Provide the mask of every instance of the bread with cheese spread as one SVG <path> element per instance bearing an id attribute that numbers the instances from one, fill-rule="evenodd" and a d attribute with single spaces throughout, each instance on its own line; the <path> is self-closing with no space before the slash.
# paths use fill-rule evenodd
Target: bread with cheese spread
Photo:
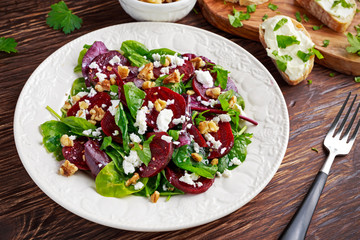
<path id="1" fill-rule="evenodd" d="M 305 63 L 298 55 L 298 51 L 301 51 L 305 53 L 309 53 L 311 48 L 315 46 L 311 39 L 310 35 L 302 24 L 289 17 L 280 15 L 277 15 L 268 19 L 261 24 L 259 28 L 259 33 L 260 41 L 266 50 L 269 56 L 277 67 L 284 80 L 290 85 L 296 85 L 308 77 L 308 76 L 312 70 L 314 63 L 314 54 L 310 55 Z M 278 47 L 279 43 L 277 39 L 277 34 L 287 37 L 295 37 L 299 43 L 283 48 Z M 281 70 L 277 62 L 276 56 L 274 55 L 274 51 L 277 51 L 277 56 L 284 57 L 286 56 L 292 59 L 286 62 L 286 71 Z M 281 19 L 287 19 L 285 24 L 283 25 L 275 31 L 277 25 Z"/>
<path id="2" fill-rule="evenodd" d="M 330 28 L 337 32 L 345 32 L 351 23 L 355 15 L 357 6 L 355 0 L 344 0 L 344 2 L 339 1 L 319 0 L 296 0 L 300 5 L 308 11 L 315 17 L 319 19 L 322 23 L 326 25 Z"/>

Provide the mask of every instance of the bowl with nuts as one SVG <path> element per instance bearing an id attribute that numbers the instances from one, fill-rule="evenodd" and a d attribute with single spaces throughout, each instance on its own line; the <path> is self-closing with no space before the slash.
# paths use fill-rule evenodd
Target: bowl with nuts
<path id="1" fill-rule="evenodd" d="M 119 0 L 120 4 L 124 11 L 137 21 L 150 21 L 171 22 L 175 22 L 183 18 L 188 15 L 193 8 L 196 3 L 196 0 L 135 0 Z"/>

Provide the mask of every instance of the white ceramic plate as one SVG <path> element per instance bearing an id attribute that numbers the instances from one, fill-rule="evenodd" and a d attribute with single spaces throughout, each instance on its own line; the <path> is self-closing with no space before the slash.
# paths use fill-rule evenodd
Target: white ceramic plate
<path id="1" fill-rule="evenodd" d="M 18 100 L 14 120 L 14 133 L 17 150 L 24 166 L 35 183 L 53 200 L 68 210 L 84 218 L 97 223 L 116 228 L 139 231 L 164 231 L 182 229 L 207 223 L 229 214 L 243 206 L 256 196 L 268 183 L 274 175 L 282 161 L 287 147 L 289 132 L 289 120 L 285 101 L 277 84 L 271 75 L 261 63 L 245 50 L 227 39 L 197 28 L 171 23 L 128 23 L 109 27 L 92 32 L 76 39 L 62 47 L 47 58 L 34 72 L 25 85 Z M 247 114 L 259 122 L 258 126 L 249 128 L 248 132 L 253 132 L 252 144 L 248 148 L 247 160 L 233 172 L 231 178 L 217 178 L 214 184 L 207 192 L 197 195 L 174 196 L 167 203 L 163 197 L 155 204 L 142 197 L 131 196 L 120 199 L 104 197 L 96 193 L 94 180 L 87 175 L 80 172 L 69 178 L 58 175 L 59 164 L 42 146 L 42 137 L 39 131 L 39 125 L 48 120 L 53 119 L 52 115 L 44 108 L 48 105 L 59 112 L 74 79 L 78 77 L 72 70 L 77 63 L 78 54 L 84 44 L 91 44 L 96 40 L 102 40 L 109 49 L 119 49 L 123 40 L 136 40 L 145 44 L 149 49 L 165 47 L 184 53 L 189 52 L 205 56 L 232 72 L 231 76 L 245 100 Z"/>

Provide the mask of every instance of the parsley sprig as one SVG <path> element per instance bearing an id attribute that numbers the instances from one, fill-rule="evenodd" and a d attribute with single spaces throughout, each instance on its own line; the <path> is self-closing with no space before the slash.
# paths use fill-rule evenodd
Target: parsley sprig
<path id="1" fill-rule="evenodd" d="M 3 51 L 7 53 L 16 52 L 18 51 L 15 49 L 17 45 L 17 43 L 14 38 L 10 38 L 0 37 L 0 51 Z"/>
<path id="2" fill-rule="evenodd" d="M 350 33 L 347 34 L 347 39 L 350 44 L 351 45 L 347 47 L 346 50 L 349 53 L 355 53 L 359 55 L 360 57 L 360 36 L 353 35 Z"/>
<path id="3" fill-rule="evenodd" d="M 52 10 L 48 13 L 48 18 L 47 16 L 46 22 L 49 26 L 56 30 L 62 29 L 61 30 L 66 34 L 68 34 L 75 30 L 80 28 L 82 23 L 82 19 L 72 13 L 73 12 L 69 9 L 64 1 L 61 1 L 52 5 L 51 6 Z"/>

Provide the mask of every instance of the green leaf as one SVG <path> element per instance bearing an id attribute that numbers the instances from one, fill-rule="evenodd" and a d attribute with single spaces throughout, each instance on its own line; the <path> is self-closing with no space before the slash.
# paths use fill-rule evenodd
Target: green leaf
<path id="1" fill-rule="evenodd" d="M 140 67 L 148 63 L 149 63 L 149 61 L 141 55 L 136 53 L 131 54 L 128 58 L 133 66 Z"/>
<path id="2" fill-rule="evenodd" d="M 241 21 L 250 19 L 250 14 L 248 13 L 244 13 L 241 11 L 237 11 L 234 7 L 233 10 L 233 15 L 228 14 L 229 21 L 232 26 L 236 28 L 238 27 L 242 27 L 243 25 Z"/>
<path id="3" fill-rule="evenodd" d="M 319 25 L 321 26 L 314 26 L 312 27 L 314 31 L 320 30 L 323 26 L 324 25 Z"/>
<path id="4" fill-rule="evenodd" d="M 136 119 L 137 112 L 140 107 L 142 106 L 144 98 L 145 98 L 145 92 L 135 86 L 135 84 L 131 82 L 129 82 L 124 85 L 124 91 L 127 104 L 128 107 L 133 118 Z"/>
<path id="5" fill-rule="evenodd" d="M 354 81 L 358 83 L 360 82 L 360 76 L 358 76 L 354 78 Z"/>
<path id="6" fill-rule="evenodd" d="M 312 84 L 312 80 L 308 79 L 307 81 L 308 85 L 311 85 Z"/>
<path id="7" fill-rule="evenodd" d="M 109 146 L 111 146 L 112 141 L 112 137 L 111 136 L 107 136 L 103 138 L 103 140 L 102 144 L 100 148 L 100 150 L 104 150 L 105 149 Z"/>
<path id="8" fill-rule="evenodd" d="M 301 15 L 299 11 L 298 10 L 295 14 L 296 20 L 301 23 L 302 21 Z"/>
<path id="9" fill-rule="evenodd" d="M 256 5 L 254 4 L 250 5 L 248 5 L 247 8 L 247 13 L 252 13 L 256 11 Z"/>
<path id="10" fill-rule="evenodd" d="M 327 47 L 329 45 L 330 41 L 331 40 L 323 40 L 323 47 Z"/>
<path id="11" fill-rule="evenodd" d="M 354 5 L 345 1 L 346 0 L 335 0 L 332 5 L 331 8 L 333 8 L 337 6 L 338 4 L 342 4 L 340 5 L 344 8 L 352 8 Z"/>
<path id="12" fill-rule="evenodd" d="M 221 106 L 224 111 L 227 111 L 229 108 L 229 103 L 230 99 L 234 96 L 235 93 L 233 89 L 229 90 L 220 94 L 218 98 L 218 99 L 220 102 Z"/>
<path id="13" fill-rule="evenodd" d="M 193 116 L 192 114 L 192 120 L 196 123 L 194 124 L 199 125 L 199 123 L 206 120 L 206 117 L 202 115 L 204 114 L 210 111 L 211 110 L 207 110 L 205 111 L 204 111 L 200 113 L 196 112 L 198 111 L 194 111 L 192 112 Z"/>
<path id="14" fill-rule="evenodd" d="M 305 22 L 308 22 L 309 21 L 309 17 L 305 14 L 303 14 L 303 18 Z"/>
<path id="15" fill-rule="evenodd" d="M 273 51 L 272 53 L 275 57 L 276 62 L 277 66 L 281 71 L 285 72 L 287 68 L 287 62 L 292 60 L 292 57 L 288 55 L 284 55 L 282 56 L 278 55 L 278 51 L 274 50 L 276 51 Z"/>
<path id="16" fill-rule="evenodd" d="M 229 14 L 228 16 L 231 27 L 232 26 L 236 28 L 244 26 L 243 25 L 243 23 L 239 20 L 240 19 L 235 17 L 235 16 Z"/>
<path id="17" fill-rule="evenodd" d="M 287 18 L 282 18 L 282 19 L 278 21 L 274 28 L 274 31 L 278 30 L 280 28 L 289 21 L 288 20 Z"/>
<path id="18" fill-rule="evenodd" d="M 141 191 L 134 194 L 134 195 L 138 196 L 142 196 L 147 197 L 149 198 L 155 191 L 159 186 L 161 181 L 162 175 L 163 174 L 159 173 L 157 175 L 150 178 L 149 179 L 146 185 Z"/>
<path id="19" fill-rule="evenodd" d="M 219 86 L 223 89 L 226 89 L 227 85 L 228 75 L 230 72 L 226 70 L 222 67 L 218 65 L 215 65 L 211 71 L 212 72 L 214 73 L 215 71 L 217 78 L 216 76 L 215 85 L 216 86 L 221 85 Z"/>
<path id="20" fill-rule="evenodd" d="M 156 135 L 152 135 L 145 141 L 144 141 L 142 149 L 140 147 L 138 143 L 135 143 L 134 149 L 137 153 L 141 161 L 147 166 L 151 160 L 151 155 L 150 144 L 155 136 Z"/>
<path id="21" fill-rule="evenodd" d="M 73 14 L 71 10 L 69 10 L 65 2 L 61 1 L 52 5 L 51 6 L 52 10 L 48 13 L 48 18 L 47 16 L 46 22 L 49 26 L 56 30 L 62 29 L 61 30 L 66 34 L 68 34 L 75 30 L 80 28 L 82 23 L 82 19 L 77 16 Z"/>
<path id="22" fill-rule="evenodd" d="M 268 4 L 268 8 L 272 10 L 273 11 L 277 10 L 278 8 L 278 6 L 274 4 L 270 3 Z"/>
<path id="23" fill-rule="evenodd" d="M 322 54 L 316 49 L 315 50 L 315 46 L 312 47 L 314 48 L 309 49 L 309 52 L 313 53 L 314 54 L 315 54 L 318 59 L 323 59 L 324 58 Z"/>
<path id="24" fill-rule="evenodd" d="M 296 39 L 296 36 L 277 35 L 276 37 L 278 45 L 278 47 L 284 49 L 288 46 L 290 46 L 294 44 L 295 44 L 299 45 L 300 43 L 301 42 Z"/>
<path id="25" fill-rule="evenodd" d="M 111 143 L 104 151 L 111 159 L 114 163 L 117 170 L 122 174 L 124 174 L 123 166 L 122 165 L 125 154 L 121 148 L 120 146 L 115 143 Z"/>
<path id="26" fill-rule="evenodd" d="M 141 43 L 134 40 L 128 40 L 122 42 L 121 49 L 124 53 L 125 58 L 126 57 L 129 57 L 130 55 L 137 54 L 142 56 L 146 56 L 149 52 L 149 51 L 145 45 Z"/>
<path id="27" fill-rule="evenodd" d="M 307 62 L 313 54 L 312 53 L 308 53 L 302 52 L 300 49 L 297 53 L 297 55 L 303 62 Z"/>
<path id="28" fill-rule="evenodd" d="M 85 48 L 81 51 L 80 51 L 78 59 L 78 63 L 77 65 L 74 69 L 74 71 L 75 73 L 83 71 L 82 70 L 82 61 L 84 56 L 88 50 L 88 48 Z"/>
<path id="29" fill-rule="evenodd" d="M 169 130 L 168 133 L 169 137 L 170 135 L 176 142 L 179 138 L 179 130 Z"/>
<path id="30" fill-rule="evenodd" d="M 95 180 L 96 190 L 100 195 L 108 197 L 115 197 L 119 198 L 127 196 L 136 192 L 138 192 L 142 189 L 136 190 L 132 184 L 128 187 L 125 186 L 126 181 L 130 178 L 119 172 L 116 167 L 113 161 L 108 164 L 100 171 Z M 139 181 L 146 185 L 148 181 L 148 178 L 141 178 Z"/>
<path id="31" fill-rule="evenodd" d="M 2 51 L 8 53 L 14 52 L 15 53 L 18 51 L 15 49 L 18 43 L 16 42 L 14 38 L 10 38 L 0 37 L 0 51 Z"/>
<path id="32" fill-rule="evenodd" d="M 330 77 L 334 77 L 336 75 L 334 73 L 330 73 L 329 75 Z"/>
<path id="33" fill-rule="evenodd" d="M 356 25 L 354 27 L 357 33 L 357 37 L 360 37 L 360 24 Z"/>
<path id="34" fill-rule="evenodd" d="M 118 109 L 115 115 L 115 121 L 116 125 L 120 128 L 122 136 L 123 144 L 124 151 L 128 154 L 130 150 L 129 145 L 130 137 L 129 139 L 128 126 L 128 120 L 122 104 L 120 101 Z"/>
<path id="35" fill-rule="evenodd" d="M 76 79 L 73 83 L 72 86 L 70 93 L 70 96 L 74 96 L 78 94 L 80 92 L 89 92 L 89 91 L 86 86 L 85 81 L 85 79 L 81 77 L 81 78 Z"/>
<path id="36" fill-rule="evenodd" d="M 356 54 L 360 55 L 360 37 L 355 36 L 350 33 L 347 34 L 347 39 L 350 44 L 350 46 L 346 47 L 346 51 L 349 53 L 358 53 Z"/>
<path id="37" fill-rule="evenodd" d="M 65 124 L 70 128 L 72 132 L 78 135 L 85 136 L 90 136 L 85 134 L 84 135 L 83 131 L 91 129 L 91 130 L 95 130 L 96 128 L 97 127 L 86 120 L 85 119 L 72 116 L 69 117 L 63 118 L 61 118 L 61 122 L 62 122 Z"/>
<path id="38" fill-rule="evenodd" d="M 268 19 L 268 15 L 266 14 L 262 17 L 262 21 L 266 21 L 264 20 Z"/>

